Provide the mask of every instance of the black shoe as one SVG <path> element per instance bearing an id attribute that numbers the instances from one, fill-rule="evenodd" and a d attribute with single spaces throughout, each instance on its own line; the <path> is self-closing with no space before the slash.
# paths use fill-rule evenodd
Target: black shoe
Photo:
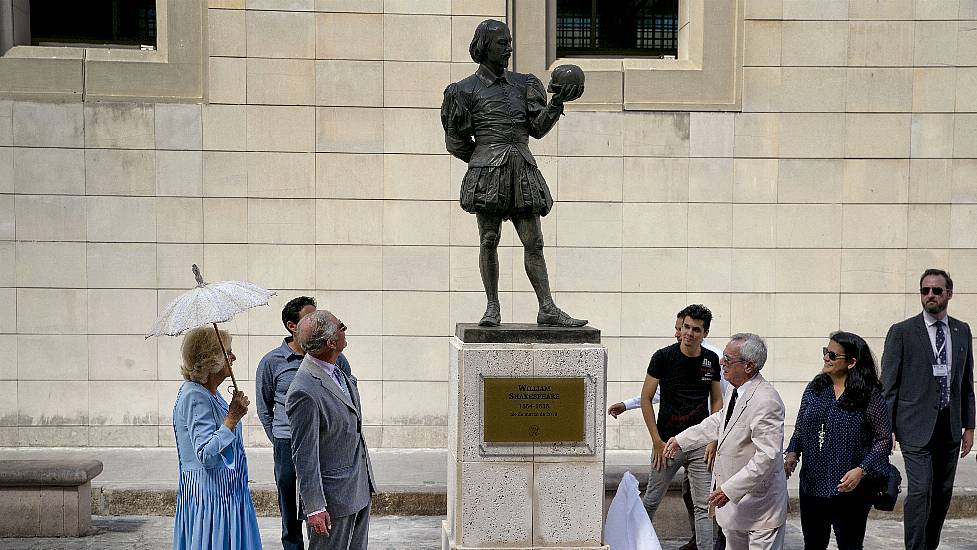
<path id="1" fill-rule="evenodd" d="M 587 325 L 588 320 L 584 319 L 574 319 L 554 305 L 546 310 L 540 310 L 537 316 L 537 324 L 544 326 L 567 327 L 581 327 Z"/>
<path id="2" fill-rule="evenodd" d="M 487 327 L 498 327 L 501 323 L 500 304 L 493 302 L 489 302 L 482 318 L 477 325 Z"/>

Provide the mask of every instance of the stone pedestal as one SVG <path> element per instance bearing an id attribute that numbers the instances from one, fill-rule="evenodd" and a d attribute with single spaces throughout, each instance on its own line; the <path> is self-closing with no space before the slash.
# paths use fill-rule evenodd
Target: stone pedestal
<path id="1" fill-rule="evenodd" d="M 460 323 L 449 347 L 449 378 L 447 518 L 443 525 L 442 548 L 448 550 L 503 548 L 512 549 L 540 549 L 549 548 L 602 549 L 603 515 L 605 434 L 606 349 L 600 345 L 600 331 L 587 327 L 576 329 L 540 329 L 534 325 L 508 325 L 490 330 Z M 583 381 L 582 417 L 584 433 L 579 441 L 487 442 L 485 437 L 484 400 L 485 379 L 512 378 L 569 378 Z"/>

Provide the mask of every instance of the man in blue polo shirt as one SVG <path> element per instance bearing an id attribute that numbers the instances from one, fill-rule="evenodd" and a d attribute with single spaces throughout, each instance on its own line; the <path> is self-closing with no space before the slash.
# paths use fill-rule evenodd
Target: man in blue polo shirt
<path id="1" fill-rule="evenodd" d="M 282 321 L 289 334 L 280 345 L 267 353 L 258 364 L 256 375 L 257 412 L 265 432 L 273 445 L 274 455 L 274 469 L 282 521 L 282 545 L 284 550 L 304 550 L 302 526 L 296 499 L 296 476 L 291 449 L 291 434 L 285 410 L 285 398 L 290 385 L 304 357 L 303 351 L 293 339 L 300 318 L 315 311 L 317 306 L 313 297 L 301 296 L 289 301 L 282 310 Z M 344 355 L 340 354 L 335 364 L 346 374 L 350 375 L 350 367 Z"/>

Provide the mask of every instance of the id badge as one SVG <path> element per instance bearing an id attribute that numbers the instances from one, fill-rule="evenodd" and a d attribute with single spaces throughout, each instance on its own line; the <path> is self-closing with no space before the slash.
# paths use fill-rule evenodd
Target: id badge
<path id="1" fill-rule="evenodd" d="M 947 364 L 932 364 L 933 373 L 934 377 L 947 377 L 949 373 L 949 368 Z"/>

